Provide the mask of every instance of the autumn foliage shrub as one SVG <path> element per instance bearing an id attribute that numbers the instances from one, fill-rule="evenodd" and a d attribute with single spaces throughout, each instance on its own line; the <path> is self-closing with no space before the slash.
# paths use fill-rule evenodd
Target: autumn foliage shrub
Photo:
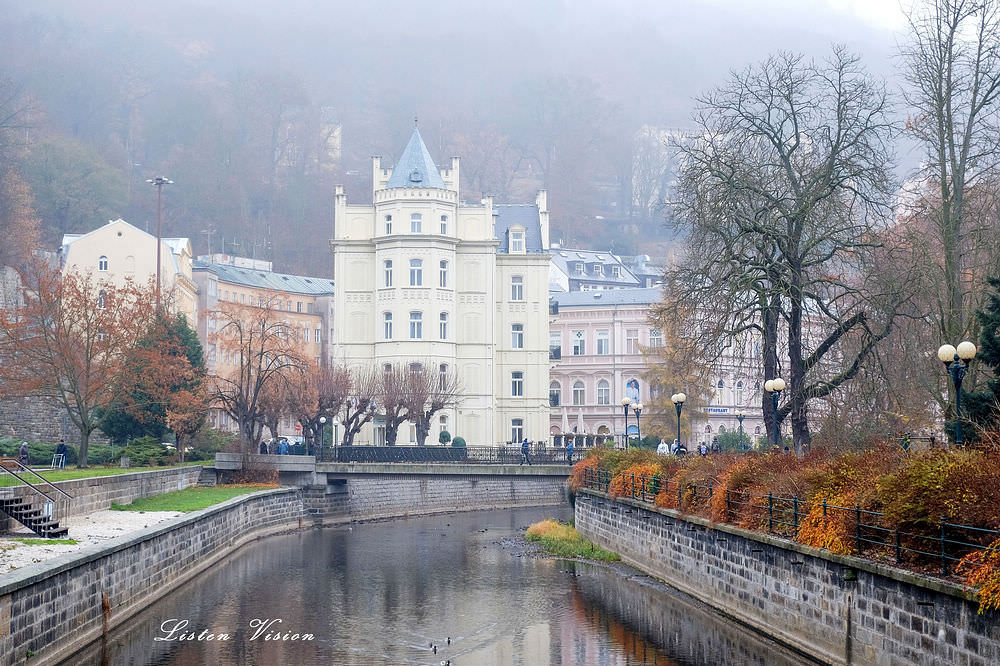
<path id="1" fill-rule="evenodd" d="M 585 483 L 588 473 L 597 471 L 602 469 L 601 464 L 601 458 L 597 456 L 589 456 L 573 465 L 569 481 L 570 488 L 574 492 L 578 491 Z"/>
<path id="2" fill-rule="evenodd" d="M 657 463 L 641 463 L 625 467 L 612 477 L 609 487 L 609 493 L 614 497 L 641 497 L 643 493 L 654 497 L 659 486 L 662 471 Z"/>
<path id="3" fill-rule="evenodd" d="M 980 603 L 979 614 L 983 614 L 987 610 L 1000 610 L 1000 538 L 990 544 L 986 549 L 971 553 L 963 558 L 959 563 L 955 572 L 963 576 L 966 584 L 977 588 L 976 597 Z"/>

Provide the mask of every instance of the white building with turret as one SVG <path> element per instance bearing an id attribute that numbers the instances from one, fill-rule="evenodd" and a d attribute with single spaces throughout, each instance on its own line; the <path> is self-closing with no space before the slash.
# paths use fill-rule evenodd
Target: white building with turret
<path id="1" fill-rule="evenodd" d="M 425 363 L 456 374 L 462 390 L 459 405 L 437 416 L 431 442 L 440 429 L 464 438 L 470 446 L 547 439 L 549 430 L 548 375 L 548 339 L 549 223 L 545 191 L 539 193 L 534 204 L 497 205 L 490 197 L 473 204 L 460 201 L 460 159 L 452 157 L 449 169 L 437 169 L 417 129 L 393 169 L 384 167 L 379 157 L 373 158 L 373 204 L 349 204 L 342 187 L 336 188 L 333 248 L 335 265 L 335 313 L 332 339 L 335 359 L 353 366 Z M 377 420 L 355 442 L 384 444 L 384 428 Z M 397 442 L 415 441 L 415 429 L 404 423 Z"/>

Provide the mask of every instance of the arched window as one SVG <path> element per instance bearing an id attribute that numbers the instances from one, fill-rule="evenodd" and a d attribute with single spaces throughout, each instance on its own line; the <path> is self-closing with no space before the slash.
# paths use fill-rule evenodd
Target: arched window
<path id="1" fill-rule="evenodd" d="M 409 263 L 410 267 L 409 275 L 410 279 L 410 286 L 422 286 L 422 259 L 411 259 Z"/>
<path id="2" fill-rule="evenodd" d="M 710 425 L 706 425 L 705 428 L 705 433 L 709 434 L 713 433 L 712 428 Z"/>
<path id="3" fill-rule="evenodd" d="M 440 262 L 439 283 L 440 288 L 447 288 L 448 284 L 448 260 L 441 260 Z"/>
<path id="4" fill-rule="evenodd" d="M 720 425 L 719 428 L 719 434 L 722 434 L 726 432 L 726 429 L 724 425 Z"/>
<path id="5" fill-rule="evenodd" d="M 585 390 L 584 383 L 578 380 L 573 385 L 573 405 L 583 405 L 585 402 Z"/>
<path id="6" fill-rule="evenodd" d="M 103 255 L 99 257 L 98 265 L 99 271 L 108 271 L 108 257 Z"/>
<path id="7" fill-rule="evenodd" d="M 736 383 L 736 403 L 739 405 L 743 405 L 744 399 L 744 382 L 741 380 Z"/>
<path id="8" fill-rule="evenodd" d="M 754 433 L 758 435 L 761 434 L 761 426 L 756 426 L 754 430 Z"/>
<path id="9" fill-rule="evenodd" d="M 561 384 L 557 381 L 550 381 L 550 407 L 558 407 L 561 403 Z"/>
<path id="10" fill-rule="evenodd" d="M 597 405 L 610 405 L 610 385 L 608 381 L 601 379 L 597 385 Z"/>
<path id="11" fill-rule="evenodd" d="M 725 387 L 725 381 L 720 379 L 717 384 L 717 388 L 720 389 L 724 389 Z"/>

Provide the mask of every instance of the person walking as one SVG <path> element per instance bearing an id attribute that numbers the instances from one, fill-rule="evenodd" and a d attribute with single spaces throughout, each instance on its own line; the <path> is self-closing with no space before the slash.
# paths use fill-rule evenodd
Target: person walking
<path id="1" fill-rule="evenodd" d="M 58 466 L 60 469 L 65 468 L 68 450 L 65 443 L 64 439 L 61 439 L 60 442 L 55 451 L 56 455 L 59 456 L 58 461 Z"/>
<path id="2" fill-rule="evenodd" d="M 524 464 L 525 461 L 530 467 L 531 463 L 529 455 L 530 450 L 529 445 L 527 438 L 522 441 L 521 450 L 522 460 L 520 464 Z"/>
<path id="3" fill-rule="evenodd" d="M 570 438 L 567 443 L 566 448 L 566 453 L 567 462 L 570 466 L 573 464 L 572 460 L 575 448 L 575 442 L 574 438 Z"/>
<path id="4" fill-rule="evenodd" d="M 704 442 L 701 442 L 699 446 L 699 452 L 700 454 L 703 458 L 707 456 L 707 447 Z"/>
<path id="5" fill-rule="evenodd" d="M 19 461 L 23 466 L 28 466 L 29 460 L 28 445 L 27 441 L 22 441 L 19 451 Z"/>

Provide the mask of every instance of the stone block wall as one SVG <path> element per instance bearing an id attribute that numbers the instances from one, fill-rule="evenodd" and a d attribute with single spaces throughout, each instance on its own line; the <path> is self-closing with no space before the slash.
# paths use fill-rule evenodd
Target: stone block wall
<path id="1" fill-rule="evenodd" d="M 565 477 L 552 476 L 448 475 L 443 474 L 401 475 L 352 476 L 347 483 L 348 502 L 347 507 L 350 519 L 369 519 L 445 512 L 449 511 L 485 509 L 558 504 L 564 501 Z"/>
<path id="2" fill-rule="evenodd" d="M 0 437 L 19 438 L 34 442 L 57 443 L 64 438 L 68 445 L 76 447 L 79 442 L 79 431 L 70 420 L 62 403 L 52 397 L 19 397 L 0 400 Z M 107 439 L 100 430 L 95 430 L 90 437 L 90 443 L 107 443 Z"/>
<path id="3" fill-rule="evenodd" d="M 5 574 L 0 590 L 0 665 L 24 664 L 32 653 L 31 663 L 54 663 L 101 635 L 102 630 L 118 624 L 159 597 L 219 560 L 241 544 L 261 536 L 298 527 L 303 513 L 302 496 L 296 489 L 275 489 L 240 498 L 154 526 L 108 545 L 97 546 Z"/>
<path id="4" fill-rule="evenodd" d="M 1000 625 L 992 615 L 977 615 L 978 604 L 959 586 L 857 558 L 838 556 L 782 539 L 642 505 L 628 500 L 612 500 L 599 493 L 583 491 L 576 497 L 575 524 L 580 533 L 601 546 L 619 553 L 623 560 L 756 629 L 826 663 L 891 665 L 914 664 L 959 664 L 977 666 L 1000 663 Z"/>

